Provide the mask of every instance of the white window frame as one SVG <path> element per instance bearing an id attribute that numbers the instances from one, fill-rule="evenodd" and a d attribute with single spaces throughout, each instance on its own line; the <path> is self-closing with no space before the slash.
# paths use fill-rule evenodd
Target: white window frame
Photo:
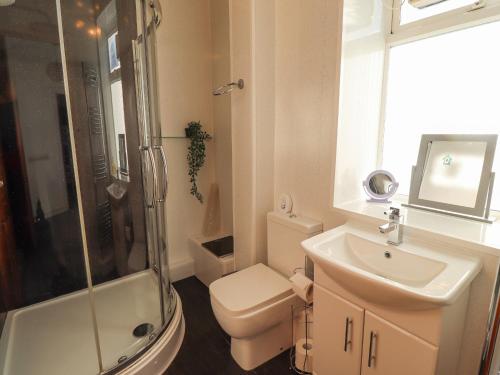
<path id="1" fill-rule="evenodd" d="M 387 96 L 387 89 L 390 60 L 390 48 L 400 45 L 447 33 L 481 25 L 496 21 L 500 21 L 500 0 L 479 0 L 474 4 L 462 7 L 440 14 L 402 25 L 400 25 L 401 0 L 393 0 L 392 15 L 386 19 L 388 20 L 385 51 L 380 113 L 378 142 L 377 153 L 377 167 L 381 168 L 383 160 L 383 154 L 385 130 L 385 119 Z M 404 201 L 408 198 L 406 195 L 398 194 L 396 196 L 397 200 Z M 500 211 L 492 210 L 492 215 L 500 218 Z"/>
<path id="2" fill-rule="evenodd" d="M 402 44 L 456 30 L 458 30 L 498 20 L 500 15 L 500 0 L 479 0 L 473 4 L 455 9 L 450 11 L 409 23 L 400 26 L 401 0 L 393 0 L 391 23 L 389 28 L 390 32 L 387 38 L 387 42 L 392 46 Z"/>

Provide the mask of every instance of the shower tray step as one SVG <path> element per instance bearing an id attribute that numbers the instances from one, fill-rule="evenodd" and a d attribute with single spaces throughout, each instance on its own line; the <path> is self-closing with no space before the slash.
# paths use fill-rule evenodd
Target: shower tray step
<path id="1" fill-rule="evenodd" d="M 194 275 L 208 287 L 210 283 L 226 275 L 235 271 L 234 258 L 234 240 L 231 234 L 226 233 L 215 237 L 210 237 L 200 236 L 190 238 L 190 252 L 193 258 L 194 264 Z"/>
<path id="2" fill-rule="evenodd" d="M 202 243 L 203 247 L 219 258 L 234 254 L 233 253 L 234 249 L 234 240 L 233 236 L 228 236 L 220 238 L 214 240 Z"/>

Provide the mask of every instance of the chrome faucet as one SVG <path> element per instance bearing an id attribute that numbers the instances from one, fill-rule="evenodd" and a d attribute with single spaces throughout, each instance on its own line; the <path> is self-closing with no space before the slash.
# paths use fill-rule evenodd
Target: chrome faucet
<path id="1" fill-rule="evenodd" d="M 400 208 L 391 207 L 389 212 L 384 212 L 384 214 L 389 216 L 389 222 L 385 224 L 379 226 L 379 231 L 382 233 L 390 233 L 388 238 L 387 243 L 393 245 L 399 245 L 402 243 L 403 233 L 403 228 L 402 221 L 403 217 L 400 213 Z"/>

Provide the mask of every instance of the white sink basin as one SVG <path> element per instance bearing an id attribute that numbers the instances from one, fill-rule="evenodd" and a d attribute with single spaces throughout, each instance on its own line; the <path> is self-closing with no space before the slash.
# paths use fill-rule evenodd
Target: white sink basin
<path id="1" fill-rule="evenodd" d="M 304 241 L 302 245 L 309 257 L 331 278 L 343 288 L 365 300 L 376 304 L 396 307 L 401 309 L 416 310 L 429 309 L 452 304 L 469 285 L 481 269 L 482 265 L 478 259 L 457 255 L 445 250 L 434 249 L 411 243 L 404 243 L 399 246 L 387 245 L 385 236 L 358 229 L 349 225 L 344 225 Z"/>

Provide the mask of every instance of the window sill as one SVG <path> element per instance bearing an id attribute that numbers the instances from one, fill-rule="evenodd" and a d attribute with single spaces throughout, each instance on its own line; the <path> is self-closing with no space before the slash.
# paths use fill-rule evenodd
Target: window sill
<path id="1" fill-rule="evenodd" d="M 446 237 L 446 241 L 461 243 L 462 247 L 464 242 L 475 245 L 481 250 L 498 256 L 500 252 L 500 221 L 498 220 L 491 224 L 479 222 L 432 212 L 425 211 L 413 208 L 401 207 L 401 213 L 404 217 L 403 221 L 405 228 L 410 234 L 420 237 L 424 235 L 429 238 Z M 378 224 L 382 221 L 387 221 L 387 216 L 383 214 L 392 206 L 400 206 L 403 201 L 395 201 L 389 204 L 367 202 L 366 200 L 358 200 L 334 206 L 334 209 L 349 219 L 358 220 Z"/>

